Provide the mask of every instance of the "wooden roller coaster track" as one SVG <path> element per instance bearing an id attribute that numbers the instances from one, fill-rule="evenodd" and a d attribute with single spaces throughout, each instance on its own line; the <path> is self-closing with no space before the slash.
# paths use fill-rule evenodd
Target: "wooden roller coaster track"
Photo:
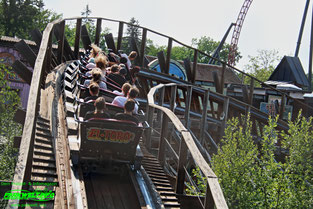
<path id="1" fill-rule="evenodd" d="M 252 106 L 252 100 L 254 81 L 268 86 L 257 79 L 223 62 L 221 77 L 217 77 L 216 86 L 216 92 L 210 91 L 194 85 L 197 68 L 197 60 L 199 53 L 214 59 L 204 52 L 179 42 L 173 38 L 140 26 L 134 26 L 142 29 L 142 39 L 140 48 L 135 45 L 135 49 L 139 53 L 139 57 L 136 61 L 141 69 L 137 76 L 140 84 L 142 93 L 141 104 L 146 105 L 147 120 L 151 127 L 145 134 L 145 139 L 142 143 L 146 150 L 143 166 L 154 187 L 157 194 L 166 206 L 170 207 L 170 199 L 174 196 L 173 204 L 178 207 L 184 208 L 184 204 L 188 198 L 184 193 L 184 189 L 189 177 L 186 171 L 186 162 L 191 159 L 200 169 L 206 178 L 207 184 L 206 196 L 199 201 L 200 208 L 228 208 L 216 176 L 209 166 L 210 154 L 216 152 L 218 142 L 223 135 L 227 119 L 234 116 L 240 117 L 244 115 L 250 114 L 253 122 L 253 134 L 260 137 L 260 131 L 268 120 L 268 116 Z M 62 92 L 57 91 L 58 79 L 64 79 L 64 70 L 71 64 L 75 65 L 75 60 L 79 59 L 79 44 L 81 39 L 86 50 L 91 43 L 87 29 L 82 23 L 82 18 L 67 18 L 49 23 L 42 35 L 37 33 L 33 36 L 38 46 L 40 45 L 39 50 L 32 75 L 30 92 L 20 149 L 13 182 L 30 182 L 37 174 L 43 177 L 50 177 L 59 182 L 59 186 L 56 190 L 56 200 L 50 204 L 52 208 L 88 208 L 86 190 L 84 184 L 71 170 L 71 166 L 67 133 L 71 131 L 64 123 L 67 112 L 63 112 L 66 101 L 60 102 Z M 148 32 L 168 38 L 167 54 L 159 57 L 162 72 L 160 73 L 146 69 L 145 58 L 145 48 Z M 173 41 L 194 50 L 193 63 L 187 60 L 185 64 L 188 81 L 184 81 L 168 75 Z M 243 76 L 247 76 L 251 78 L 250 88 L 244 85 L 245 101 L 239 101 L 233 98 L 223 95 L 224 83 L 224 71 L 227 67 Z M 97 23 L 95 43 L 99 45 L 102 21 L 118 22 L 119 26 L 116 49 L 112 34 L 105 37 L 108 45 L 116 52 L 121 48 L 123 29 L 126 22 L 103 18 L 97 18 Z M 73 51 L 67 42 L 64 32 L 66 21 L 76 20 L 76 33 L 74 49 Z M 8 202 L 8 208 L 16 208 L 20 202 L 17 198 Z M 282 120 L 278 120 L 278 129 L 287 130 L 287 123 Z M 56 55 L 52 51 L 52 46 L 54 35 L 57 41 L 58 46 Z M 267 87 L 281 95 L 284 99 L 291 99 L 288 95 L 269 86 Z M 25 188 L 20 184 L 12 184 L 12 190 L 20 190 Z M 299 108 L 312 109 L 299 101 L 295 100 Z M 44 157 L 40 157 L 41 165 L 36 160 L 38 155 L 52 157 L 43 162 Z M 212 132 L 208 131 L 209 124 L 217 128 Z M 158 166 L 152 167 L 150 162 L 157 162 Z M 64 132 L 62 141 L 59 136 L 60 132 Z M 75 190 L 75 184 L 80 186 L 80 190 Z M 175 178 L 172 184 L 169 176 Z M 59 110 L 60 115 L 56 115 L 55 110 Z M 194 130 L 193 126 L 197 126 L 198 132 Z M 47 130 L 43 130 L 42 126 L 47 126 Z M 76 178 L 76 182 L 68 180 Z M 194 118 L 196 125 L 191 122 Z M 48 126 L 51 132 L 47 133 Z M 284 110 L 283 104 L 280 111 Z"/>

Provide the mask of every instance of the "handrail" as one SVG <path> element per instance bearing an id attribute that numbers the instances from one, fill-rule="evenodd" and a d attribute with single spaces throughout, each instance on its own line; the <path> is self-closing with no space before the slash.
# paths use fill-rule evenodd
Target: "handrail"
<path id="1" fill-rule="evenodd" d="M 189 151 L 195 162 L 206 177 L 207 179 L 207 190 L 206 195 L 211 195 L 212 197 L 206 197 L 206 199 L 212 199 L 214 202 L 217 209 L 224 208 L 228 208 L 227 204 L 217 178 L 215 174 L 203 157 L 197 147 L 190 132 L 186 129 L 182 123 L 174 113 L 170 109 L 155 104 L 154 97 L 155 92 L 160 89 L 165 87 L 178 85 L 173 83 L 168 84 L 160 84 L 152 88 L 149 92 L 147 97 L 148 99 L 148 104 L 149 108 L 155 108 L 161 110 L 169 119 L 173 124 L 178 131 L 182 135 L 181 146 L 182 148 L 182 143 L 185 143 Z M 179 157 L 181 157 L 183 151 L 180 147 Z M 213 206 L 208 206 L 207 201 L 205 201 L 205 208 L 211 207 Z M 184 151 L 187 152 L 187 150 Z M 150 111 L 149 112 L 150 115 Z"/>

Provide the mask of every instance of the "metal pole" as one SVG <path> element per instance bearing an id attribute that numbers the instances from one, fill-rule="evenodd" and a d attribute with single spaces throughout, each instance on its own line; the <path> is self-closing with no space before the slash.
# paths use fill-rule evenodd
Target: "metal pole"
<path id="1" fill-rule="evenodd" d="M 310 48 L 309 66 L 308 73 L 309 87 L 309 91 L 313 90 L 312 89 L 311 83 L 312 79 L 312 64 L 313 48 L 313 14 L 312 16 L 311 29 L 311 33 Z M 313 11 L 313 6 L 312 9 Z"/>
<path id="2" fill-rule="evenodd" d="M 295 57 L 298 57 L 298 55 L 301 43 L 302 36 L 304 28 L 307 15 L 307 13 L 309 5 L 310 0 L 307 0 L 305 7 L 303 16 L 301 25 L 298 39 L 297 44 L 296 50 L 295 53 Z"/>

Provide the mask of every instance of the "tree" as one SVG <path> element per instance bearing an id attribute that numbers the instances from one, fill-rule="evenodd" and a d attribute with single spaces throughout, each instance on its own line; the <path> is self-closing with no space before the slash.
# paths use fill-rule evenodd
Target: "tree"
<path id="1" fill-rule="evenodd" d="M 207 54 L 212 55 L 215 50 L 218 46 L 220 42 L 214 41 L 212 38 L 204 36 L 199 39 L 195 38 L 192 39 L 192 43 L 191 46 L 200 50 L 201 51 L 205 52 Z M 172 47 L 171 55 L 171 59 L 178 60 L 183 60 L 187 58 L 192 59 L 193 59 L 194 52 L 193 50 L 183 46 L 176 46 Z M 152 41 L 150 40 L 150 41 L 151 42 L 147 43 L 147 48 L 146 50 L 148 55 L 155 56 L 156 56 L 159 51 L 164 51 L 166 54 L 167 48 L 167 46 L 162 46 L 154 45 Z M 227 62 L 228 58 L 229 48 L 229 44 L 224 44 L 220 52 L 220 59 L 223 61 Z M 198 56 L 198 63 L 209 63 L 210 58 L 209 57 L 199 53 Z M 235 63 L 238 62 L 241 57 L 240 52 L 238 52 L 235 59 Z"/>
<path id="2" fill-rule="evenodd" d="M 123 39 L 122 42 L 122 46 L 121 48 L 123 49 L 124 53 L 129 54 L 132 50 L 131 40 L 134 39 L 138 47 L 140 47 L 141 41 L 141 29 L 135 26 L 139 26 L 139 21 L 132 17 L 129 22 L 128 21 L 127 28 L 125 34 L 126 35 Z M 130 24 L 132 25 L 129 25 Z"/>
<path id="3" fill-rule="evenodd" d="M 8 68 L 3 65 L 0 65 L 0 126 L 0 180 L 12 180 L 14 172 L 16 162 L 17 158 L 17 150 L 13 148 L 13 142 L 14 136 L 21 135 L 21 127 L 13 121 L 13 119 L 16 109 L 20 102 L 20 100 L 16 92 L 10 88 L 6 79 L 7 75 L 12 74 Z"/>
<path id="4" fill-rule="evenodd" d="M 277 55 L 280 53 L 276 50 L 258 50 L 257 52 L 257 56 L 248 56 L 249 60 L 249 64 L 245 65 L 244 68 L 247 73 L 260 80 L 263 82 L 267 81 L 270 76 L 274 70 L 279 60 L 280 61 L 281 60 L 281 56 Z M 250 82 L 250 78 L 246 77 L 244 81 L 247 84 L 251 83 Z M 255 82 L 255 86 L 260 86 L 260 84 Z"/>
<path id="5" fill-rule="evenodd" d="M 192 41 L 192 45 L 193 47 L 198 49 L 201 51 L 205 52 L 206 54 L 213 55 L 213 53 L 218 46 L 220 42 L 219 41 L 215 41 L 211 38 L 206 36 L 202 36 L 201 38 L 197 39 L 198 38 L 193 38 Z M 227 62 L 228 58 L 229 51 L 230 45 L 225 43 L 222 48 L 220 52 L 220 59 L 225 62 Z M 210 58 L 204 55 L 200 54 L 199 54 L 198 58 L 198 62 L 201 63 L 208 63 L 210 59 Z M 236 55 L 235 59 L 235 63 L 237 63 L 241 57 L 240 52 L 237 52 Z"/>
<path id="6" fill-rule="evenodd" d="M 44 4 L 42 0 L 25 0 L 17 1 L 1 0 L 0 5 L 0 11 L 1 9 L 0 18 L 0 35 L 3 35 L 28 39 L 30 38 L 29 32 L 34 29 L 38 28 L 39 30 L 43 30 L 46 26 L 46 24 L 57 18 L 62 16 L 48 10 L 44 9 Z"/>
<path id="7" fill-rule="evenodd" d="M 246 128 L 240 125 L 238 118 L 233 118 L 228 121 L 228 125 L 225 131 L 225 135 L 220 146 L 217 154 L 213 156 L 212 160 L 213 170 L 218 177 L 227 202 L 230 208 L 312 208 L 313 204 L 313 177 L 313 139 L 312 118 L 303 118 L 300 112 L 298 118 L 294 121 L 288 120 L 289 128 L 287 132 L 276 131 L 278 117 L 269 119 L 268 125 L 263 128 L 262 139 L 258 144 L 254 143 L 251 133 L 251 122 L 248 118 Z M 285 158 L 279 163 L 275 158 L 275 153 L 277 142 L 280 138 L 283 147 L 290 153 L 282 158 Z"/>

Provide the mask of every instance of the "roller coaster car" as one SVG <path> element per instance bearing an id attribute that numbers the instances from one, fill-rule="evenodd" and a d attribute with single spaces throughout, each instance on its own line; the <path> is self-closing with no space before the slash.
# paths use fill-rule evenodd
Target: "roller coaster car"
<path id="1" fill-rule="evenodd" d="M 133 165 L 135 169 L 139 169 L 141 164 L 142 154 L 138 144 L 143 132 L 143 126 L 137 126 L 136 123 L 129 121 L 124 121 L 112 119 L 93 118 L 84 122 L 80 122 L 80 144 L 74 145 L 70 143 L 71 155 L 72 161 L 74 166 L 79 164 L 83 167 L 93 166 L 93 170 L 96 167 L 109 167 L 114 164 L 127 163 Z"/>

